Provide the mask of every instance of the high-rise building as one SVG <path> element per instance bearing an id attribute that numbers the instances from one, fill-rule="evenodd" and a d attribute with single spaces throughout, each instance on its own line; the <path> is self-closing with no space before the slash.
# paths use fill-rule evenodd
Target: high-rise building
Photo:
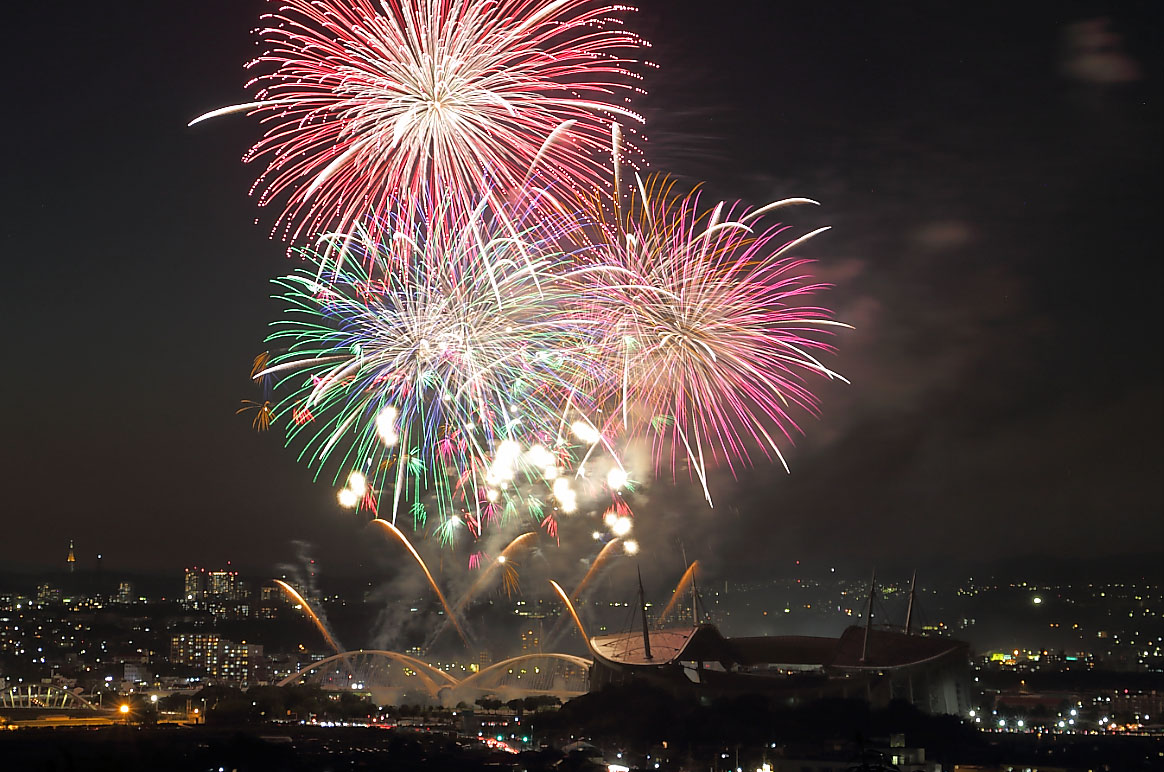
<path id="1" fill-rule="evenodd" d="M 255 683 L 261 680 L 261 667 L 263 659 L 263 647 L 259 645 L 233 642 L 225 639 L 222 644 L 218 676 L 225 679 L 240 683 L 245 687 Z"/>
<path id="2" fill-rule="evenodd" d="M 237 571 L 225 569 L 219 570 L 208 570 L 196 567 L 186 569 L 184 583 L 183 605 L 190 610 L 210 611 L 216 618 L 236 618 L 250 616 L 250 606 L 247 602 L 248 594 L 245 584 L 239 580 Z"/>
<path id="3" fill-rule="evenodd" d="M 233 642 L 213 632 L 178 633 L 171 636 L 170 660 L 172 664 L 179 664 L 202 670 L 212 677 L 237 683 L 245 687 L 260 681 L 264 647 L 260 645 Z"/>
<path id="4" fill-rule="evenodd" d="M 118 590 L 114 598 L 114 602 L 121 604 L 129 604 L 134 601 L 133 584 L 128 581 L 121 581 L 118 586 Z"/>
<path id="5" fill-rule="evenodd" d="M 225 570 L 217 570 L 207 572 L 206 595 L 221 601 L 230 601 L 237 600 L 237 592 L 238 576 L 237 572 Z"/>
<path id="6" fill-rule="evenodd" d="M 195 567 L 185 569 L 183 603 L 187 608 L 196 609 L 202 608 L 205 602 L 206 584 L 206 573 L 204 569 Z"/>
<path id="7" fill-rule="evenodd" d="M 69 547 L 66 560 L 67 566 L 70 573 L 74 572 L 76 560 L 73 540 L 69 540 Z"/>
<path id="8" fill-rule="evenodd" d="M 258 604 L 252 604 L 255 615 L 260 618 L 271 619 L 278 617 L 278 609 L 284 602 L 285 593 L 278 585 L 269 584 L 261 586 Z"/>
<path id="9" fill-rule="evenodd" d="M 222 638 L 216 633 L 185 633 L 172 635 L 171 640 L 170 660 L 172 664 L 189 666 L 203 671 L 210 672 L 212 666 L 217 668 L 217 651 Z"/>

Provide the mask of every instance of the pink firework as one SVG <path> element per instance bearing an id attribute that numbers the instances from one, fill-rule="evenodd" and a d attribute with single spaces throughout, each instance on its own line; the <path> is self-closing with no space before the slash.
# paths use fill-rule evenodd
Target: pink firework
<path id="1" fill-rule="evenodd" d="M 622 26 L 617 16 L 629 7 L 586 0 L 280 0 L 279 10 L 264 16 L 260 37 L 267 50 L 249 65 L 264 71 L 252 80 L 256 101 L 212 111 L 193 121 L 244 110 L 259 115 L 267 131 L 244 159 L 267 164 L 254 185 L 260 205 L 285 202 L 274 229 L 291 241 L 328 232 L 348 233 L 369 215 L 382 222 L 397 203 L 434 195 L 472 206 L 489 190 L 511 191 L 534 175 L 575 185 L 598 183 L 612 120 L 640 124 L 642 119 L 627 106 L 637 88 L 632 56 L 646 44 Z"/>
<path id="2" fill-rule="evenodd" d="M 600 281 L 594 289 L 595 313 L 610 322 L 603 348 L 607 353 L 609 415 L 603 434 L 653 437 L 657 465 L 675 467 L 683 460 L 700 482 L 708 499 L 706 468 L 720 461 L 733 470 L 757 448 L 784 461 L 776 437 L 790 440 L 796 428 L 795 412 L 815 412 L 817 402 L 808 385 L 811 377 L 841 378 L 817 358 L 832 349 L 825 340 L 830 326 L 841 326 L 826 309 L 804 304 L 820 287 L 804 274 L 805 261 L 786 257 L 789 251 L 823 229 L 790 239 L 784 226 L 761 227 L 760 217 L 783 204 L 812 203 L 806 199 L 791 199 L 754 210 L 721 204 L 701 212 L 698 194 L 676 195 L 667 180 L 655 180 L 650 185 L 639 184 L 628 209 L 606 226 L 607 244 L 597 247 Z"/>

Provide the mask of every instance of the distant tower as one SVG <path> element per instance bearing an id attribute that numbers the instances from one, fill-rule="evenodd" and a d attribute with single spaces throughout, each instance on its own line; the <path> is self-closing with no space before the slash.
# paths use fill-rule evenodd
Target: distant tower
<path id="1" fill-rule="evenodd" d="M 72 573 L 75 569 L 76 560 L 75 556 L 73 539 L 69 541 L 69 547 L 66 560 L 69 572 Z"/>

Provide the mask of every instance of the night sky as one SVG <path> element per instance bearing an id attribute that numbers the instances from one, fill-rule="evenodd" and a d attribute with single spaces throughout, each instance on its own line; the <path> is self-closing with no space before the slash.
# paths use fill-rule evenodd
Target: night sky
<path id="1" fill-rule="evenodd" d="M 707 183 L 708 194 L 757 204 L 789 195 L 814 197 L 823 207 L 788 215 L 795 227 L 835 226 L 800 251 L 834 287 L 824 300 L 857 329 L 839 334 L 830 364 L 853 382 L 821 386 L 821 417 L 803 420 L 804 437 L 788 454 L 792 474 L 763 463 L 738 480 L 718 479 L 714 512 L 691 489 L 658 483 L 643 492 L 639 512 L 644 554 L 673 555 L 677 541 L 722 573 L 757 574 L 795 557 L 863 567 L 912 555 L 957 562 L 1029 555 L 1080 557 L 1163 551 L 1161 351 L 1161 14 L 1158 2 L 969 4 L 648 0 L 634 26 L 655 43 L 646 110 L 651 166 Z M 370 550 L 368 536 L 273 432 L 258 435 L 234 409 L 256 396 L 248 371 L 276 312 L 268 280 L 291 268 L 283 244 L 267 238 L 275 212 L 259 210 L 246 194 L 255 173 L 239 157 L 260 134 L 256 122 L 238 115 L 187 128 L 187 121 L 208 109 L 245 100 L 243 62 L 256 51 L 250 32 L 265 4 L 256 0 L 124 2 L 23 4 L 6 12 L 3 222 L 5 324 L 0 565 L 10 568 L 61 566 L 69 538 L 82 565 L 146 571 L 225 562 L 264 571 L 294 555 L 293 538 L 310 543 L 323 564 L 347 571 Z M 1118 38 L 1100 55 L 1080 56 L 1068 25 L 1105 16 Z"/>

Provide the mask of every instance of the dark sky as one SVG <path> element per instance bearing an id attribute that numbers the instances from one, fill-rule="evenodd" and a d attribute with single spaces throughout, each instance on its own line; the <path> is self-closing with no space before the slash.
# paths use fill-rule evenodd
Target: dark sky
<path id="1" fill-rule="evenodd" d="M 653 40 L 659 65 L 646 101 L 653 166 L 707 182 L 710 193 L 758 204 L 787 195 L 806 195 L 824 203 L 796 226 L 835 225 L 803 251 L 834 286 L 826 301 L 858 329 L 840 336 L 833 364 L 854 383 L 821 388 L 822 417 L 804 421 L 806 436 L 790 454 L 791 476 L 765 464 L 738 481 L 719 480 L 714 512 L 663 484 L 647 490 L 640 512 L 657 530 L 640 534 L 649 549 L 672 550 L 676 537 L 726 572 L 754 573 L 793 557 L 867 564 L 912 555 L 954 560 L 1033 554 L 1085 556 L 1164 551 L 1161 486 L 1161 10 L 1153 2 L 979 4 L 649 0 L 638 26 Z M 335 506 L 333 488 L 315 483 L 274 432 L 258 436 L 234 409 L 253 393 L 247 374 L 274 313 L 268 279 L 288 269 L 283 246 L 266 238 L 274 213 L 259 211 L 246 193 L 255 171 L 238 160 L 260 130 L 241 115 L 187 129 L 191 116 L 244 99 L 242 62 L 256 51 L 250 32 L 265 4 L 254 0 L 25 4 L 7 11 L 3 204 L 5 360 L 0 561 L 6 567 L 59 565 L 71 538 L 84 565 L 101 551 L 108 567 L 139 570 L 234 561 L 260 570 L 292 556 L 291 539 L 306 540 L 335 567 L 368 551 L 366 534 Z M 1106 16 L 1121 39 L 1113 53 L 1085 58 L 1067 53 L 1068 24 Z"/>

